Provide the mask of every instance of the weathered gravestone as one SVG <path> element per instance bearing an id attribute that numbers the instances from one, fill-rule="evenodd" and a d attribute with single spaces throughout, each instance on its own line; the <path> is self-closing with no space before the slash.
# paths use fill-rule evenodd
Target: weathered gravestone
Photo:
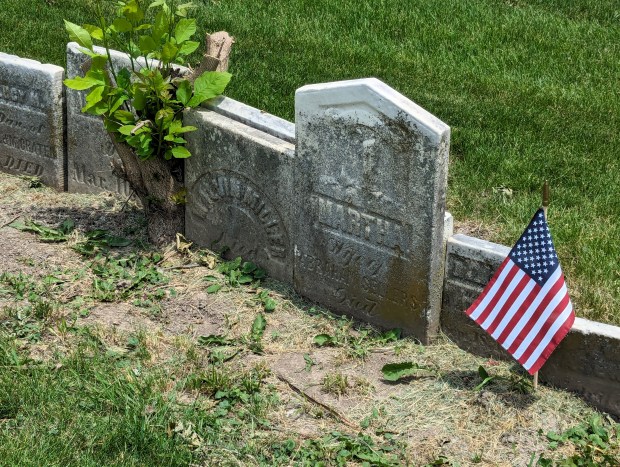
<path id="1" fill-rule="evenodd" d="M 298 292 L 333 309 L 385 326 L 402 328 L 425 343 L 438 330 L 443 270 L 445 197 L 450 128 L 441 121 L 377 79 L 357 80 L 305 86 L 296 92 L 296 145 L 295 190 L 296 210 L 292 230 L 295 247 L 294 283 Z"/>
<path id="2" fill-rule="evenodd" d="M 60 67 L 22 58 L 16 56 L 0 53 L 0 170 L 11 174 L 35 176 L 40 178 L 43 183 L 61 190 L 65 190 L 63 89 L 64 70 Z"/>
<path id="3" fill-rule="evenodd" d="M 254 261 L 267 270 L 272 277 L 291 283 L 293 279 L 293 252 L 290 229 L 294 221 L 293 190 L 294 146 L 288 142 L 214 112 L 203 110 L 194 110 L 185 113 L 184 124 L 197 127 L 198 131 L 187 133 L 188 146 L 193 155 L 186 160 L 185 181 L 187 187 L 186 234 L 188 238 L 217 251 L 227 247 L 229 257 L 240 256 L 247 260 Z"/>
<path id="4" fill-rule="evenodd" d="M 101 118 L 81 112 L 88 91 L 78 91 L 67 88 L 67 127 L 68 191 L 75 192 L 97 193 L 104 190 L 117 192 L 127 196 L 130 192 L 129 184 L 112 174 L 112 159 L 120 161 L 110 137 L 106 132 Z M 207 108 L 253 127 L 288 140 L 294 139 L 294 126 L 288 122 L 224 96 L 202 103 Z M 67 73 L 69 77 L 83 76 L 87 70 L 83 69 L 89 57 L 82 53 L 78 44 L 73 42 L 67 45 Z M 127 55 L 115 50 L 109 50 L 116 69 L 131 68 L 131 62 Z M 136 61 L 136 68 L 144 66 L 144 59 L 140 58 Z M 105 48 L 95 47 L 96 52 L 105 54 Z M 185 67 L 177 66 L 183 72 L 189 71 Z M 155 59 L 152 64 L 158 63 Z"/>
<path id="5" fill-rule="evenodd" d="M 112 163 L 113 159 L 120 161 L 111 138 L 106 131 L 101 117 L 80 112 L 85 104 L 85 98 L 89 91 L 77 91 L 66 87 L 67 115 L 67 149 L 68 191 L 80 193 L 97 193 L 103 191 L 110 191 L 129 196 L 130 190 L 128 183 L 112 173 Z M 88 68 L 83 69 L 84 64 L 88 61 L 88 56 L 79 51 L 79 44 L 71 42 L 67 46 L 67 77 L 83 76 Z M 121 67 L 130 66 L 130 60 L 126 55 L 116 51 L 111 51 L 113 62 Z M 95 47 L 95 51 L 99 53 L 105 53 L 105 49 Z"/>

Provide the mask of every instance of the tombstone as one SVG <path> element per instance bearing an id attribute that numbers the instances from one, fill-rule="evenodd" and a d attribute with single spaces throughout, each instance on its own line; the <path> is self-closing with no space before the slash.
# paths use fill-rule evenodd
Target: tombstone
<path id="1" fill-rule="evenodd" d="M 128 183 L 112 173 L 112 159 L 120 160 L 111 138 L 106 131 L 101 117 L 80 112 L 85 103 L 85 98 L 89 91 L 77 91 L 66 87 L 67 115 L 67 155 L 68 191 L 79 193 L 98 193 L 104 191 L 115 192 L 127 197 L 131 192 Z M 67 46 L 67 77 L 83 76 L 87 70 L 81 68 L 89 57 L 79 51 L 78 43 L 71 42 Z M 121 67 L 129 66 L 130 62 L 126 55 L 116 51 L 111 51 L 113 61 Z M 98 53 L 105 53 L 105 49 L 94 47 Z"/>
<path id="2" fill-rule="evenodd" d="M 184 124 L 195 126 L 199 130 L 185 134 L 192 157 L 186 159 L 185 182 L 187 189 L 186 220 L 186 238 L 217 251 L 226 250 L 229 258 L 240 256 L 244 259 L 255 262 L 276 279 L 291 283 L 293 279 L 293 253 L 291 233 L 291 226 L 294 221 L 293 190 L 294 146 L 290 143 L 267 133 L 208 110 L 193 110 L 185 113 Z"/>
<path id="3" fill-rule="evenodd" d="M 362 79 L 301 87 L 296 93 L 296 127 L 295 212 L 292 233 L 295 245 L 294 286 L 299 293 L 336 311 L 387 327 L 399 327 L 425 343 L 438 331 L 443 272 L 445 199 L 450 130 L 447 125 L 377 79 Z"/>
<path id="4" fill-rule="evenodd" d="M 65 190 L 63 87 L 64 70 L 60 67 L 3 53 L 0 53 L 0 170 L 12 174 L 38 177 L 45 184 L 61 190 Z"/>

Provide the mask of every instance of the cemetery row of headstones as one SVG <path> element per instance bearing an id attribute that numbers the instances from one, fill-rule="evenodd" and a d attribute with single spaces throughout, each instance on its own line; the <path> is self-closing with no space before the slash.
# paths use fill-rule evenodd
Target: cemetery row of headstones
<path id="1" fill-rule="evenodd" d="M 199 128 L 187 136 L 192 157 L 186 161 L 187 210 L 186 236 L 202 245 L 257 262 L 274 277 L 293 284 L 299 293 L 332 309 L 386 326 L 401 327 L 424 342 L 438 330 L 443 268 L 445 195 L 450 130 L 447 125 L 377 79 L 365 79 L 302 87 L 296 94 L 296 122 L 293 132 L 275 118 L 261 129 L 251 127 L 251 118 L 235 118 L 234 114 L 203 109 L 185 113 L 186 122 Z M 117 154 L 100 118 L 82 113 L 86 91 L 62 90 L 63 69 L 4 55 L 0 61 L 0 151 L 3 171 L 37 176 L 49 185 L 72 192 L 94 193 L 106 190 L 129 196 L 129 186 L 112 173 L 111 161 Z M 67 49 L 67 76 L 83 75 L 86 58 L 73 43 Z M 114 62 L 124 66 L 128 58 L 120 53 L 113 53 Z M 66 98 L 66 124 L 63 119 L 63 94 Z M 295 145 L 286 135 L 295 134 Z"/>
<path id="2" fill-rule="evenodd" d="M 399 327 L 426 343 L 442 329 L 461 346 L 477 353 L 506 357 L 505 353 L 464 316 L 463 310 L 472 302 L 506 254 L 506 248 L 466 236 L 455 236 L 446 241 L 451 234 L 451 217 L 444 211 L 450 130 L 445 124 L 397 92 L 374 78 L 301 87 L 296 94 L 296 120 L 295 125 L 228 98 L 216 98 L 203 109 L 187 112 L 184 120 L 200 129 L 187 135 L 192 157 L 186 161 L 186 236 L 201 245 L 259 263 L 274 277 L 292 284 L 301 295 L 337 311 L 388 327 Z M 86 93 L 63 88 L 64 69 L 0 53 L 0 171 L 36 177 L 56 189 L 85 193 L 112 191 L 129 197 L 129 186 L 111 172 L 115 149 L 99 118 L 81 113 Z M 543 369 L 540 377 L 578 392 L 601 409 L 620 415 L 620 328 L 580 319 Z M 86 57 L 71 43 L 67 51 L 67 76 L 83 74 Z M 120 65 L 127 62 L 123 54 L 113 53 L 113 60 Z M 444 259 L 448 270 L 444 280 Z"/>

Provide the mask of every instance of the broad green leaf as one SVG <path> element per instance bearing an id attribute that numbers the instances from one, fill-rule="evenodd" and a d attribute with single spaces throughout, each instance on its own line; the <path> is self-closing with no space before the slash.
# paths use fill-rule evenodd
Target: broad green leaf
<path id="1" fill-rule="evenodd" d="M 126 95 L 122 94 L 115 100 L 110 108 L 109 113 L 111 114 L 117 111 L 120 107 L 128 98 Z"/>
<path id="2" fill-rule="evenodd" d="M 145 54 L 152 52 L 157 49 L 157 45 L 153 38 L 150 36 L 140 36 L 139 47 L 142 53 Z"/>
<path id="3" fill-rule="evenodd" d="M 170 150 L 175 158 L 180 159 L 187 158 L 191 156 L 191 154 L 185 147 L 181 146 L 176 146 L 178 147 L 174 147 Z"/>
<path id="4" fill-rule="evenodd" d="M 130 240 L 125 238 L 114 236 L 109 236 L 107 239 L 107 244 L 111 247 L 124 247 L 129 245 L 133 242 Z"/>
<path id="5" fill-rule="evenodd" d="M 196 131 L 197 129 L 198 128 L 193 126 L 187 125 L 189 126 L 184 126 L 176 133 L 182 133 Z"/>
<path id="6" fill-rule="evenodd" d="M 122 134 L 127 136 L 131 135 L 131 133 L 135 125 L 124 125 L 118 128 L 118 132 Z"/>
<path id="7" fill-rule="evenodd" d="M 270 298 L 267 298 L 264 302 L 264 309 L 266 312 L 270 312 L 274 311 L 277 305 L 277 303 L 274 299 Z"/>
<path id="8" fill-rule="evenodd" d="M 154 25 L 152 33 L 152 36 L 155 42 L 159 43 L 161 39 L 168 31 L 168 18 L 164 11 L 160 11 L 155 18 Z"/>
<path id="9" fill-rule="evenodd" d="M 380 340 L 384 341 L 385 342 L 391 342 L 399 340 L 401 337 L 401 329 L 397 328 L 396 328 L 386 331 L 381 334 Z"/>
<path id="10" fill-rule="evenodd" d="M 157 122 L 170 120 L 170 119 L 174 117 L 174 112 L 171 108 L 167 107 L 165 107 L 157 112 L 155 118 Z"/>
<path id="11" fill-rule="evenodd" d="M 104 126 L 107 131 L 111 133 L 118 133 L 118 129 L 121 125 L 117 122 L 110 118 L 104 118 Z"/>
<path id="12" fill-rule="evenodd" d="M 128 32 L 132 30 L 132 26 L 131 22 L 124 18 L 116 18 L 113 23 L 112 26 L 113 30 L 119 33 L 123 33 Z"/>
<path id="13" fill-rule="evenodd" d="M 107 57 L 106 55 L 102 55 L 95 52 L 84 47 L 78 47 L 78 49 L 80 52 L 85 54 L 91 57 L 91 58 L 102 57 L 104 57 L 107 61 Z"/>
<path id="14" fill-rule="evenodd" d="M 64 19 L 65 27 L 69 35 L 70 39 L 76 42 L 81 46 L 91 50 L 93 49 L 93 45 L 91 37 L 87 30 L 77 25 Z"/>
<path id="15" fill-rule="evenodd" d="M 173 142 L 179 144 L 186 144 L 187 142 L 184 138 L 178 137 L 173 136 L 175 135 L 168 135 L 164 137 L 165 142 L 166 141 Z"/>
<path id="16" fill-rule="evenodd" d="M 242 265 L 242 271 L 247 274 L 252 273 L 255 269 L 256 271 L 257 267 L 254 263 L 250 262 L 244 262 Z"/>
<path id="17" fill-rule="evenodd" d="M 314 344 L 318 345 L 320 347 L 324 346 L 331 345 L 334 343 L 334 339 L 331 335 L 327 334 L 318 334 L 320 335 L 316 335 L 313 339 Z"/>
<path id="18" fill-rule="evenodd" d="M 250 275 L 241 275 L 238 279 L 239 284 L 247 284 L 252 282 L 253 281 L 253 277 Z"/>
<path id="19" fill-rule="evenodd" d="M 141 9 L 137 1 L 135 0 L 130 0 L 122 10 L 123 15 L 129 20 L 134 23 L 141 21 L 144 17 L 144 13 Z"/>
<path id="20" fill-rule="evenodd" d="M 179 20 L 175 28 L 175 38 L 178 45 L 185 41 L 189 39 L 196 31 L 196 20 L 183 18 L 184 19 Z"/>
<path id="21" fill-rule="evenodd" d="M 134 95 L 132 103 L 133 103 L 133 107 L 138 111 L 141 111 L 146 107 L 147 101 L 145 93 L 141 90 L 137 88 L 134 91 Z"/>
<path id="22" fill-rule="evenodd" d="M 199 336 L 197 340 L 200 345 L 211 345 L 226 346 L 235 344 L 234 340 L 229 339 L 221 335 L 208 335 L 206 336 Z"/>
<path id="23" fill-rule="evenodd" d="M 194 95 L 188 105 L 191 107 L 196 107 L 206 100 L 211 99 L 219 95 L 224 91 L 232 76 L 230 73 L 222 72 L 205 72 L 194 81 Z"/>
<path id="24" fill-rule="evenodd" d="M 266 320 L 260 312 L 256 317 L 252 325 L 251 336 L 254 341 L 259 341 L 262 337 L 267 324 Z"/>
<path id="25" fill-rule="evenodd" d="M 93 39 L 99 40 L 103 40 L 104 36 L 103 34 L 103 30 L 101 28 L 94 25 L 88 24 L 84 24 L 83 27 L 90 35 Z"/>
<path id="26" fill-rule="evenodd" d="M 66 86 L 72 89 L 79 91 L 89 89 L 94 86 L 99 86 L 105 83 L 101 80 L 86 76 L 87 77 L 81 77 L 77 76 L 71 79 L 66 79 L 63 81 Z"/>
<path id="27" fill-rule="evenodd" d="M 161 58 L 163 61 L 169 62 L 173 60 L 176 55 L 178 51 L 178 48 L 170 42 L 166 42 L 163 47 L 162 49 Z"/>
<path id="28" fill-rule="evenodd" d="M 218 284 L 213 284 L 206 289 L 207 293 L 212 294 L 218 292 L 222 287 L 222 285 Z"/>
<path id="29" fill-rule="evenodd" d="M 176 11 L 175 13 L 177 16 L 184 17 L 187 15 L 187 9 L 192 8 L 196 6 L 191 2 L 188 3 L 182 4 L 178 6 Z"/>
<path id="30" fill-rule="evenodd" d="M 489 375 L 485 368 L 481 365 L 480 365 L 478 369 L 478 373 L 481 378 L 481 379 L 485 379 L 489 377 Z"/>
<path id="31" fill-rule="evenodd" d="M 396 381 L 404 377 L 413 375 L 420 371 L 432 371 L 429 367 L 425 366 L 412 362 L 404 362 L 402 363 L 395 363 L 387 364 L 383 366 L 382 371 L 384 378 L 389 381 Z"/>
<path id="32" fill-rule="evenodd" d="M 117 72 L 117 84 L 120 88 L 124 89 L 128 89 L 131 83 L 131 74 L 129 70 L 125 68 L 123 68 Z"/>
<path id="33" fill-rule="evenodd" d="M 103 93 L 105 89 L 105 86 L 96 86 L 86 97 L 86 104 L 82 110 L 82 111 L 86 111 L 88 109 L 93 107 L 97 104 L 102 101 L 103 97 Z"/>
<path id="34" fill-rule="evenodd" d="M 176 94 L 176 98 L 185 106 L 187 106 L 187 104 L 191 98 L 192 94 L 192 89 L 191 85 L 188 80 L 183 80 L 179 83 Z"/>
<path id="35" fill-rule="evenodd" d="M 496 378 L 496 376 L 490 376 L 486 378 L 485 378 L 482 382 L 473 389 L 478 390 L 480 390 Z"/>
<path id="36" fill-rule="evenodd" d="M 117 110 L 114 114 L 114 118 L 116 119 L 120 122 L 126 124 L 134 123 L 135 119 L 132 113 L 128 111 L 124 110 Z"/>
<path id="37" fill-rule="evenodd" d="M 163 5 L 165 2 L 165 0 L 157 0 L 153 2 L 148 6 L 149 9 L 152 8 Z"/>
<path id="38" fill-rule="evenodd" d="M 185 40 L 179 49 L 178 54 L 183 55 L 188 55 L 192 53 L 197 49 L 200 44 L 199 42 L 195 41 L 186 41 Z"/>

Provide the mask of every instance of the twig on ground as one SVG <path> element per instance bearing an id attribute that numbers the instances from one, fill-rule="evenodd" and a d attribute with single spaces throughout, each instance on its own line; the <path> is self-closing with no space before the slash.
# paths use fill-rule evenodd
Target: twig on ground
<path id="1" fill-rule="evenodd" d="M 135 192 L 135 191 L 132 190 L 130 194 L 126 200 L 125 201 L 120 210 L 122 213 L 126 207 L 131 198 L 134 196 Z"/>
<path id="2" fill-rule="evenodd" d="M 340 421 L 347 426 L 353 429 L 358 430 L 360 427 L 349 420 L 335 409 L 319 401 L 305 392 L 281 374 L 277 373 L 276 376 L 277 378 L 288 385 L 292 390 L 300 395 L 309 401 L 323 408 L 334 417 Z"/>
<path id="3" fill-rule="evenodd" d="M 196 263 L 191 263 L 185 265 L 175 266 L 165 267 L 161 269 L 166 270 L 185 269 L 191 269 L 199 267 L 200 267 L 204 266 Z"/>

